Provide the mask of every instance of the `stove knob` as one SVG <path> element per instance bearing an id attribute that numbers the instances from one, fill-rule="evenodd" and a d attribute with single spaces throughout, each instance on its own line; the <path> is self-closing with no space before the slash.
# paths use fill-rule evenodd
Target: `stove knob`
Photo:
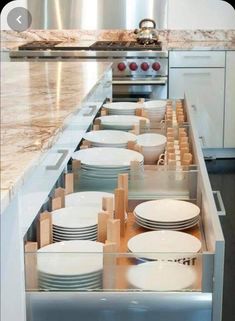
<path id="1" fill-rule="evenodd" d="M 144 71 L 147 71 L 149 68 L 149 64 L 147 62 L 143 62 L 141 65 L 141 69 Z"/>
<path id="2" fill-rule="evenodd" d="M 132 64 L 131 62 L 129 66 L 130 70 L 135 71 L 138 69 L 138 65 L 134 62 L 132 62 Z"/>
<path id="3" fill-rule="evenodd" d="M 124 71 L 126 68 L 126 64 L 122 62 L 120 63 L 119 63 L 117 67 L 119 71 Z"/>
<path id="4" fill-rule="evenodd" d="M 160 70 L 161 66 L 159 62 L 156 62 L 152 64 L 152 66 L 153 70 L 158 71 Z"/>

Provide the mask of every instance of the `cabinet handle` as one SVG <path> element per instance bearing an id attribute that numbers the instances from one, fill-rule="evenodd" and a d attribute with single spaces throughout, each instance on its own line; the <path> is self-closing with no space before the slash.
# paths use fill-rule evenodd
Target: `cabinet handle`
<path id="1" fill-rule="evenodd" d="M 196 105 L 192 104 L 194 105 L 191 105 L 191 107 L 196 113 L 197 109 Z"/>
<path id="2" fill-rule="evenodd" d="M 90 105 L 92 106 L 87 107 L 91 110 L 87 112 L 87 111 L 82 115 L 84 116 L 87 117 L 85 116 L 90 116 L 94 114 L 92 113 L 94 113 L 96 109 L 96 105 Z"/>
<path id="3" fill-rule="evenodd" d="M 203 136 L 199 136 L 200 141 L 201 139 L 202 145 L 204 148 L 206 145 L 205 137 Z"/>
<path id="4" fill-rule="evenodd" d="M 219 216 L 224 216 L 226 215 L 226 211 L 224 205 L 220 191 L 216 190 L 218 191 L 213 191 L 213 195 L 215 200 L 215 203 L 217 208 L 217 212 Z"/>
<path id="5" fill-rule="evenodd" d="M 209 76 L 212 74 L 208 72 L 200 72 L 194 71 L 196 72 L 190 72 L 186 73 L 186 72 L 182 74 L 185 76 Z"/>
<path id="6" fill-rule="evenodd" d="M 63 162 L 66 158 L 69 152 L 70 151 L 66 150 L 60 149 L 62 150 L 57 150 L 57 153 L 62 154 L 61 157 L 60 157 L 55 165 L 50 165 L 46 166 L 46 170 L 58 170 L 61 166 Z"/>
<path id="7" fill-rule="evenodd" d="M 197 59 L 199 58 L 200 60 L 200 58 L 209 59 L 212 57 L 207 55 L 206 57 L 205 55 L 203 56 L 204 55 L 200 56 L 201 55 L 195 56 L 191 55 L 187 55 L 185 56 L 184 57 L 184 58 Z"/>

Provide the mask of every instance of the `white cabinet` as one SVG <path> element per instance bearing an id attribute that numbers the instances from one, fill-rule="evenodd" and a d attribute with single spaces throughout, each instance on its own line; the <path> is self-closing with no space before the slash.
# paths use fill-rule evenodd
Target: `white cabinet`
<path id="1" fill-rule="evenodd" d="M 235 51 L 231 51 L 226 53 L 226 77 L 225 100 L 225 112 L 224 133 L 224 147 L 227 148 L 235 148 Z"/>
<path id="2" fill-rule="evenodd" d="M 198 132 L 201 142 L 203 148 L 223 148 L 224 117 L 224 73 L 225 53 L 223 52 L 214 53 L 206 52 L 171 52 L 170 57 L 169 86 L 169 97 L 173 99 L 183 98 L 186 92 L 192 104 L 191 108 L 193 108 L 197 126 Z"/>

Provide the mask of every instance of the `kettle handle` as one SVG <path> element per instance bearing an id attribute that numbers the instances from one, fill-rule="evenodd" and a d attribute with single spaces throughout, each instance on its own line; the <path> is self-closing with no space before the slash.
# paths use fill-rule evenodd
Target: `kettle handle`
<path id="1" fill-rule="evenodd" d="M 153 27 L 155 30 L 156 26 L 156 22 L 152 19 L 144 18 L 146 19 L 141 20 L 139 24 L 139 28 L 142 28 L 142 23 L 148 21 L 152 22 L 153 23 Z"/>

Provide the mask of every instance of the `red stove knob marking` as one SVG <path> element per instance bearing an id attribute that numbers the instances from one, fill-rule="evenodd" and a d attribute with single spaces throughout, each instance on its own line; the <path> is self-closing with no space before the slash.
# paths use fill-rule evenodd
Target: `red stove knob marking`
<path id="1" fill-rule="evenodd" d="M 141 69 L 144 71 L 147 71 L 149 68 L 149 64 L 147 62 L 143 62 L 141 65 Z"/>
<path id="2" fill-rule="evenodd" d="M 138 69 L 138 65 L 134 62 L 132 62 L 132 64 L 131 62 L 129 66 L 130 70 L 135 71 Z"/>
<path id="3" fill-rule="evenodd" d="M 126 64 L 122 62 L 117 65 L 119 66 L 117 66 L 119 71 L 124 71 L 126 68 Z"/>
<path id="4" fill-rule="evenodd" d="M 152 64 L 152 66 L 153 70 L 157 71 L 160 70 L 161 66 L 159 62 L 156 62 Z"/>

